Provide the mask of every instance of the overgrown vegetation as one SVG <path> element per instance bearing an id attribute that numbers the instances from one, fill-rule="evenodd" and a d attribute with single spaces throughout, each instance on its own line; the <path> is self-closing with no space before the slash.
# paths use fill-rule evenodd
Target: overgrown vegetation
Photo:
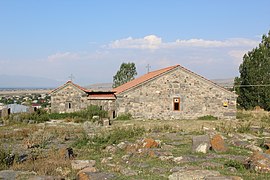
<path id="1" fill-rule="evenodd" d="M 217 120 L 218 118 L 214 116 L 210 115 L 208 115 L 204 116 L 198 117 L 198 120 Z"/>
<path id="2" fill-rule="evenodd" d="M 146 132 L 145 128 L 141 127 L 120 127 L 122 128 L 116 127 L 109 131 L 102 132 L 92 137 L 87 137 L 85 134 L 74 143 L 74 146 L 78 148 L 82 148 L 84 146 L 88 145 L 91 147 L 101 148 L 101 149 L 107 146 L 108 145 L 116 144 L 119 143 L 124 140 L 128 140 L 136 137 L 141 136 Z"/>
<path id="3" fill-rule="evenodd" d="M 77 112 L 67 113 L 49 113 L 46 111 L 42 109 L 39 109 L 33 113 L 23 113 L 17 114 L 10 116 L 10 120 L 19 121 L 31 120 L 35 122 L 39 123 L 47 121 L 51 119 L 62 119 L 71 120 L 75 122 L 80 122 L 92 120 L 95 121 L 95 119 L 93 119 L 93 116 L 97 116 L 100 118 L 104 118 L 108 116 L 108 115 L 107 111 L 103 110 L 100 110 L 100 107 L 95 105 L 92 105 L 83 110 Z"/>
<path id="4" fill-rule="evenodd" d="M 126 113 L 118 115 L 116 119 L 119 120 L 131 120 L 132 119 L 132 115 L 129 113 Z"/>

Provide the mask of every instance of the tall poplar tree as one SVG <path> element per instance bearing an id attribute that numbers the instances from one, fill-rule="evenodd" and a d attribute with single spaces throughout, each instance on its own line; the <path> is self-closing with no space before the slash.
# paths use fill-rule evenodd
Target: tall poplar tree
<path id="1" fill-rule="evenodd" d="M 131 62 L 127 63 L 122 63 L 119 70 L 117 72 L 115 76 L 113 76 L 113 88 L 115 88 L 134 79 L 137 74 L 135 63 L 130 63 Z"/>
<path id="2" fill-rule="evenodd" d="M 259 106 L 264 109 L 269 111 L 270 109 L 270 50 L 270 30 L 268 35 L 263 35 L 262 40 L 258 47 L 255 48 L 251 51 L 244 55 L 242 63 L 239 68 L 240 76 L 235 78 L 235 85 L 237 94 L 239 95 L 237 100 L 239 105 L 245 109 L 251 109 L 255 107 L 255 106 Z"/>

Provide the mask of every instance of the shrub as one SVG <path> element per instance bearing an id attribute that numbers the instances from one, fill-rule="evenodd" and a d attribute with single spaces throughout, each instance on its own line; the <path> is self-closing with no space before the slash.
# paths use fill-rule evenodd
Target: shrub
<path id="1" fill-rule="evenodd" d="M 237 132 L 241 133 L 245 133 L 250 132 L 251 128 L 251 122 L 246 122 L 248 123 L 242 123 L 237 126 Z"/>
<path id="2" fill-rule="evenodd" d="M 218 118 L 214 116 L 210 115 L 208 115 L 204 116 L 198 117 L 198 120 L 217 120 Z"/>
<path id="3" fill-rule="evenodd" d="M 132 115 L 129 113 L 123 113 L 125 114 L 120 114 L 119 117 L 118 115 L 116 119 L 119 120 L 128 120 L 132 119 Z"/>
<path id="4" fill-rule="evenodd" d="M 108 116 L 108 115 L 107 111 L 103 110 L 100 110 L 100 107 L 95 105 L 90 105 L 85 110 L 77 111 L 79 112 L 65 113 L 60 113 L 62 114 L 57 113 L 53 113 L 49 114 L 49 118 L 52 119 L 65 119 L 69 118 L 73 119 L 77 122 L 82 122 L 84 120 L 92 120 L 93 116 L 99 116 L 100 118 L 104 118 Z"/>
<path id="5" fill-rule="evenodd" d="M 19 121 L 28 120 L 33 120 L 39 123 L 47 121 L 50 119 L 46 111 L 41 109 L 39 109 L 33 113 L 21 113 L 11 116 L 10 117 L 11 120 Z"/>
<path id="6" fill-rule="evenodd" d="M 238 170 L 244 170 L 245 168 L 245 166 L 240 162 L 233 160 L 227 160 L 229 161 L 225 162 L 224 166 L 225 164 L 225 167 L 233 167 L 237 169 Z"/>
<path id="7" fill-rule="evenodd" d="M 146 132 L 145 128 L 139 127 L 124 127 L 120 128 L 119 127 L 115 128 L 110 131 L 104 132 L 96 135 L 90 138 L 89 138 L 85 135 L 77 140 L 73 145 L 79 148 L 80 148 L 89 144 L 91 146 L 93 146 L 99 148 L 103 148 L 107 146 L 107 145 L 120 143 L 121 141 L 137 137 L 142 135 Z"/>
<path id="8" fill-rule="evenodd" d="M 252 114 L 248 113 L 244 111 L 237 111 L 236 118 L 239 119 L 243 120 L 246 119 L 252 118 Z"/>

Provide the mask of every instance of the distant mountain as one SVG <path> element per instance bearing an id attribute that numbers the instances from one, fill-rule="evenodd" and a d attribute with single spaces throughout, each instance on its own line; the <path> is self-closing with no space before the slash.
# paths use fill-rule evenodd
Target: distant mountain
<path id="1" fill-rule="evenodd" d="M 229 78 L 225 79 L 214 79 L 210 80 L 217 84 L 223 87 L 225 87 L 232 88 L 234 83 L 234 78 Z"/>
<path id="2" fill-rule="evenodd" d="M 2 75 L 4 74 L 0 75 L 0 88 L 54 88 L 59 86 L 63 84 L 63 82 L 47 78 L 39 77 L 26 76 L 10 75 Z"/>
<path id="3" fill-rule="evenodd" d="M 83 88 L 90 89 L 97 91 L 106 91 L 114 89 L 112 87 L 113 84 L 111 83 L 95 83 L 97 84 L 92 84 L 87 86 L 83 86 L 85 87 Z M 227 88 L 232 88 L 234 83 L 234 78 L 228 78 L 226 79 L 212 79 L 211 81 L 219 85 L 220 86 Z"/>
<path id="4" fill-rule="evenodd" d="M 87 86 L 83 86 L 87 89 L 91 89 L 97 91 L 107 91 L 112 90 L 112 85 L 114 84 L 110 83 L 95 83 L 97 84 L 92 84 Z"/>

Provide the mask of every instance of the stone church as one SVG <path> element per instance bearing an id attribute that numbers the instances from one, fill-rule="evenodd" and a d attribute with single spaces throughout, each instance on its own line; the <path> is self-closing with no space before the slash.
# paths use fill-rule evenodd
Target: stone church
<path id="1" fill-rule="evenodd" d="M 96 91 L 85 89 L 69 81 L 67 83 L 51 92 L 51 111 L 60 113 L 77 111 L 83 109 L 92 104 L 97 105 L 101 108 L 108 111 L 111 119 L 121 114 L 130 113 L 134 118 L 157 119 L 195 119 L 202 116 L 211 115 L 220 118 L 236 118 L 236 94 L 227 90 L 199 75 L 179 65 L 169 67 L 150 72 L 129 82 L 111 90 L 112 91 Z"/>

